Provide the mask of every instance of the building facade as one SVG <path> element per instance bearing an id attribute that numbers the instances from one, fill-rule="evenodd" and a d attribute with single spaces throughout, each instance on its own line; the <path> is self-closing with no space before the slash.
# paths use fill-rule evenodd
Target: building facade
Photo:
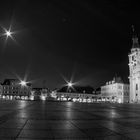
<path id="1" fill-rule="evenodd" d="M 5 79 L 3 83 L 1 84 L 2 90 L 1 97 L 9 99 L 9 98 L 13 99 L 12 98 L 20 97 L 18 98 L 25 97 L 29 97 L 31 93 L 31 87 L 30 83 L 28 86 L 28 84 L 25 86 L 23 86 L 21 85 L 19 80 L 17 79 Z"/>
<path id="2" fill-rule="evenodd" d="M 56 92 L 56 96 L 57 100 L 66 101 L 82 102 L 92 102 L 97 101 L 97 95 L 93 94 L 81 93 L 65 92 Z"/>
<path id="3" fill-rule="evenodd" d="M 39 99 L 44 100 L 45 100 L 50 97 L 50 93 L 48 88 L 33 88 L 31 93 L 35 101 L 36 100 L 41 100 Z"/>
<path id="4" fill-rule="evenodd" d="M 65 86 L 60 89 L 58 89 L 55 93 L 54 91 L 55 97 L 58 99 L 56 100 L 67 101 L 82 102 L 92 102 L 96 100 L 97 96 L 95 95 L 95 91 L 93 87 L 89 86 L 73 86 L 71 87 Z"/>
<path id="5" fill-rule="evenodd" d="M 130 54 L 128 55 L 129 59 L 129 74 L 130 90 L 130 103 L 140 103 L 140 46 L 138 40 L 138 38 L 135 34 L 132 39 L 133 42 Z"/>
<path id="6" fill-rule="evenodd" d="M 119 80 L 114 78 L 113 81 L 110 81 L 105 84 L 107 85 L 101 86 L 101 95 L 102 101 L 116 102 L 119 103 L 128 103 L 129 101 L 129 84 L 124 84 L 120 79 L 119 77 Z"/>

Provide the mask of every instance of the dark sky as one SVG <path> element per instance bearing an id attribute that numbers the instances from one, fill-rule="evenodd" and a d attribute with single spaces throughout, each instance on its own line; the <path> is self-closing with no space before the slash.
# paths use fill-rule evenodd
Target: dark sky
<path id="1" fill-rule="evenodd" d="M 98 0 L 94 1 L 84 0 L 53 0 L 39 1 L 19 0 L 15 1 L 9 0 L 10 1 L 4 0 L 0 5 L 0 26 L 1 24 L 0 32 L 3 33 L 2 27 L 7 28 L 7 30 L 11 24 L 12 31 L 17 31 L 13 36 L 16 41 L 14 41 L 9 38 L 5 44 L 5 37 L 0 37 L 0 79 L 11 77 L 13 77 L 17 74 L 23 78 L 25 73 L 29 75 L 27 80 L 34 80 L 32 85 L 39 87 L 44 85 L 51 88 L 62 86 L 65 82 L 62 77 L 64 76 L 69 81 L 73 74 L 73 82 L 78 82 L 82 85 L 90 85 L 96 88 L 97 87 L 104 84 L 107 81 L 112 79 L 114 75 L 122 76 L 122 78 L 127 80 L 129 74 L 128 63 L 128 54 L 132 45 L 132 36 L 131 25 L 134 24 L 137 32 L 140 33 L 140 9 L 138 4 L 132 1 L 122 0 L 114 2 L 111 0 Z"/>

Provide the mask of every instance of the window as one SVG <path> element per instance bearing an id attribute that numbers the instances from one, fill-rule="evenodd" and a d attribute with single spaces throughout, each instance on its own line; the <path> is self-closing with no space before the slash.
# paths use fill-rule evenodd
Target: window
<path id="1" fill-rule="evenodd" d="M 122 89 L 122 85 L 118 85 L 118 89 Z"/>
<path id="2" fill-rule="evenodd" d="M 132 62 L 134 60 L 134 56 L 132 56 Z"/>
<path id="3" fill-rule="evenodd" d="M 136 84 L 136 90 L 138 90 L 138 84 Z"/>
<path id="4" fill-rule="evenodd" d="M 122 92 L 118 92 L 118 95 L 122 95 Z"/>

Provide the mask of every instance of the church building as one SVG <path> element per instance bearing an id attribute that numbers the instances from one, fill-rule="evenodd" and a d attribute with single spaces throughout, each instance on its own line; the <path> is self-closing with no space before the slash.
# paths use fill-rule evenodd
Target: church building
<path id="1" fill-rule="evenodd" d="M 132 38 L 133 43 L 132 46 L 130 54 L 128 55 L 129 59 L 129 77 L 130 87 L 130 91 L 129 102 L 132 103 L 140 103 L 140 46 L 138 40 L 138 38 L 136 34 L 134 34 Z M 133 27 L 133 31 L 134 33 L 134 29 Z"/>

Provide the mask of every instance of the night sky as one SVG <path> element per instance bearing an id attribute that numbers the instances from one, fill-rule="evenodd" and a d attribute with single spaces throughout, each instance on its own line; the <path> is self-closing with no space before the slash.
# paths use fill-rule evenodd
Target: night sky
<path id="1" fill-rule="evenodd" d="M 28 75 L 27 81 L 33 80 L 33 86 L 39 87 L 44 86 L 51 88 L 59 87 L 65 84 L 64 77 L 68 80 L 70 80 L 73 74 L 73 82 L 77 82 L 81 85 L 90 85 L 96 88 L 102 85 L 107 81 L 112 79 L 115 75 L 121 76 L 126 81 L 129 74 L 128 63 L 128 54 L 130 51 L 132 44 L 132 32 L 131 25 L 134 25 L 137 33 L 140 34 L 140 9 L 138 3 L 131 1 L 120 1 L 114 2 L 111 0 L 98 0 L 93 2 L 88 0 L 53 0 L 39 1 L 19 0 L 15 1 L 9 0 L 10 1 L 5 0 L 0 2 L 0 32 L 3 33 L 2 27 L 8 29 L 11 24 L 11 31 L 17 31 L 13 35 L 15 42 L 9 37 L 6 43 L 4 35 L 0 37 L 0 82 L 5 78 L 12 78 L 18 75 L 23 79 L 25 74 Z"/>

